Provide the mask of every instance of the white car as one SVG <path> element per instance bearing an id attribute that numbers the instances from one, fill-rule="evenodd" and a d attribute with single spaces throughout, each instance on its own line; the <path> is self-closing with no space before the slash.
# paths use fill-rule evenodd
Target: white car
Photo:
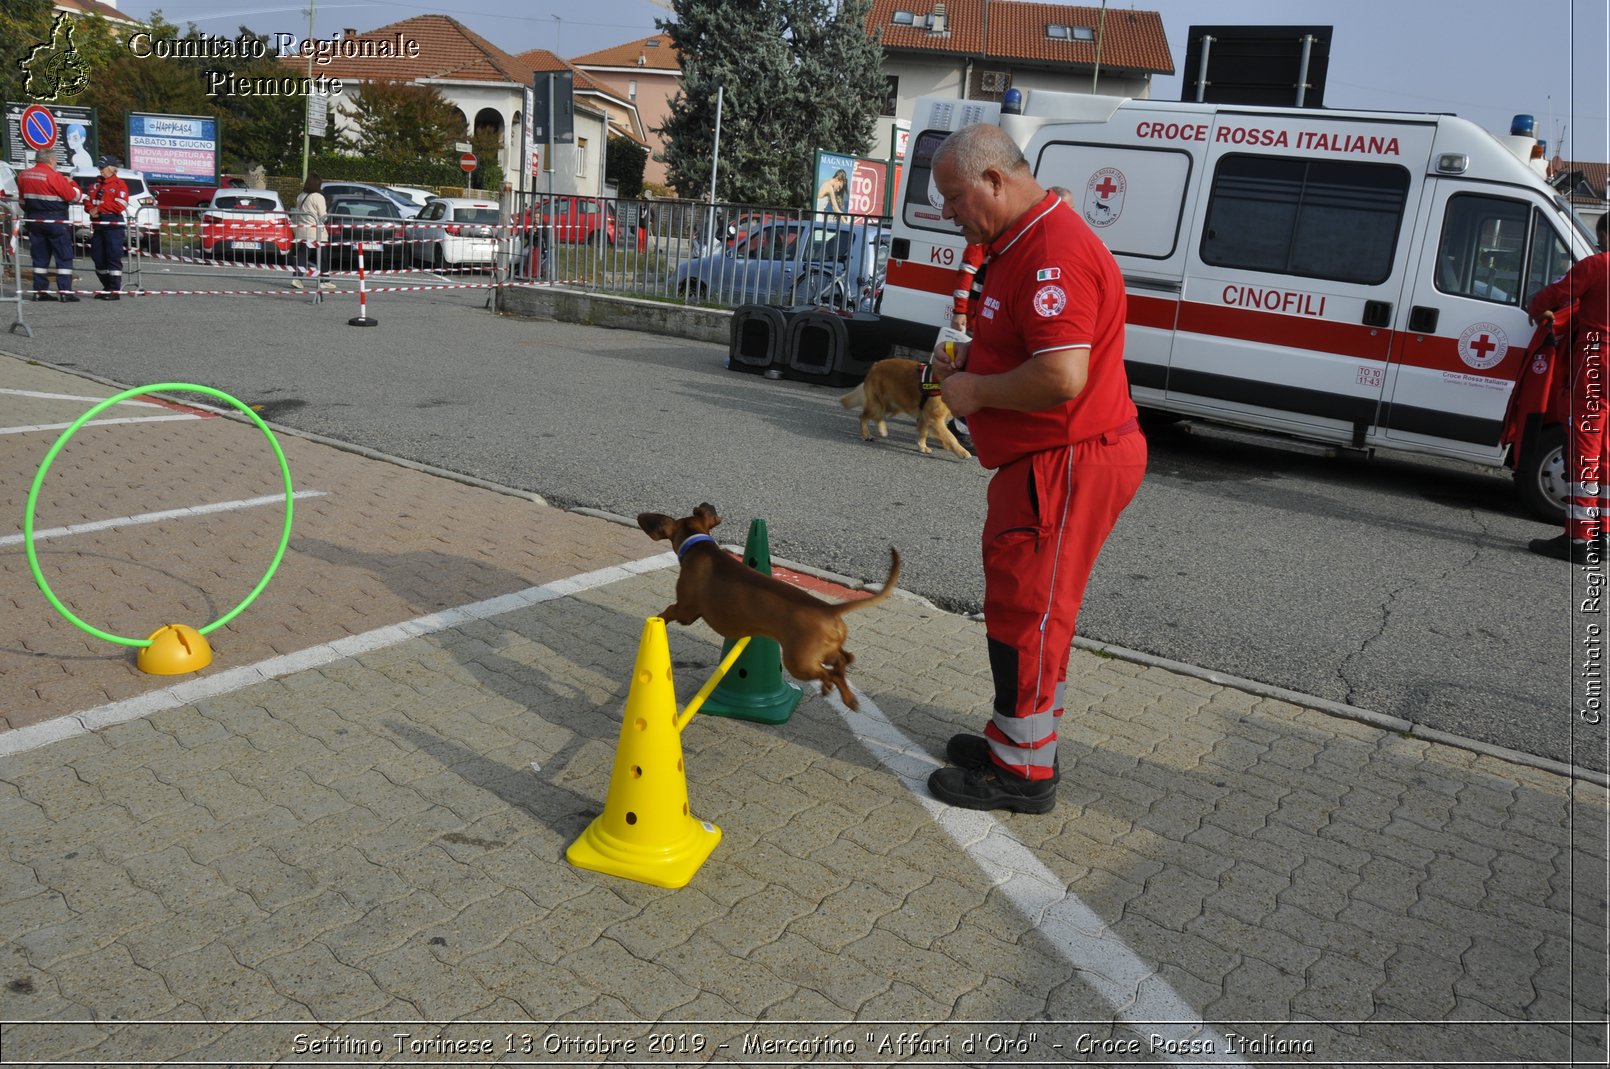
<path id="1" fill-rule="evenodd" d="M 388 185 L 386 189 L 401 196 L 416 209 L 423 209 L 431 199 L 436 198 L 436 194 L 422 188 L 394 185 Z"/>
<path id="2" fill-rule="evenodd" d="M 376 184 L 341 180 L 325 180 L 322 184 L 322 192 L 328 202 L 337 197 L 361 197 L 382 199 L 396 204 L 403 218 L 412 218 L 420 212 L 421 206 L 408 196 L 388 187 Z"/>
<path id="3" fill-rule="evenodd" d="M 495 201 L 471 198 L 432 198 L 411 224 L 410 247 L 413 259 L 418 263 L 438 268 L 471 264 L 489 266 L 495 262 L 500 230 L 499 204 Z"/>
<path id="4" fill-rule="evenodd" d="M 141 172 L 120 168 L 115 172 L 128 186 L 129 198 L 125 213 L 128 245 L 137 244 L 154 252 L 161 229 L 161 217 L 157 201 Z M 88 241 L 92 231 L 91 221 L 84 204 L 80 203 L 69 207 L 69 221 L 73 226 L 78 240 Z M 73 180 L 88 197 L 93 186 L 100 176 L 96 173 L 76 175 Z"/>

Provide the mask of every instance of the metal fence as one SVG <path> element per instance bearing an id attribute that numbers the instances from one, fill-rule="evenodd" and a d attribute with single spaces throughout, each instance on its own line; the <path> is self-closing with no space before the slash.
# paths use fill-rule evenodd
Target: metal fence
<path id="1" fill-rule="evenodd" d="M 837 215 L 766 206 L 659 199 L 636 200 L 555 195 L 517 196 L 511 218 L 515 278 L 612 294 L 713 307 L 733 307 L 748 303 L 824 306 L 841 311 L 875 311 L 881 298 L 890 244 L 890 220 L 878 217 Z"/>

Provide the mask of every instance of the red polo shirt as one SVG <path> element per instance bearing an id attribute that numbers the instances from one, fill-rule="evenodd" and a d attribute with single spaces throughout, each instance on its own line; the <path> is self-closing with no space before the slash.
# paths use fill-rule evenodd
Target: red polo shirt
<path id="1" fill-rule="evenodd" d="M 1137 418 L 1122 358 L 1127 301 L 1121 272 L 1109 251 L 1076 213 L 1050 192 L 990 245 L 982 292 L 969 323 L 973 338 L 966 370 L 982 374 L 1005 373 L 1037 355 L 1070 348 L 1090 347 L 1088 383 L 1078 397 L 1043 412 L 1022 412 L 984 408 L 966 419 L 981 465 L 996 469 L 1031 453 L 1057 448 L 1095 437 Z"/>

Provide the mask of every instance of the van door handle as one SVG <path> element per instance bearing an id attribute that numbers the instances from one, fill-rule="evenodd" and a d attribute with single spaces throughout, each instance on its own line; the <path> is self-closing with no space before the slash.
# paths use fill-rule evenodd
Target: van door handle
<path id="1" fill-rule="evenodd" d="M 1391 302 L 1372 300 L 1366 300 L 1362 321 L 1363 325 L 1375 327 L 1390 327 L 1391 317 L 1393 306 Z"/>
<path id="2" fill-rule="evenodd" d="M 1410 332 L 1425 334 L 1435 333 L 1439 317 L 1438 309 L 1425 306 L 1413 306 L 1408 323 L 1408 328 Z"/>

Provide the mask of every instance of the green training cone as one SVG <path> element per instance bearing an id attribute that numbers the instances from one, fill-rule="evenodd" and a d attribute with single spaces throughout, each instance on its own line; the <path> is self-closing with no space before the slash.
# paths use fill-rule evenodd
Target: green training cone
<path id="1" fill-rule="evenodd" d="M 700 709 L 705 714 L 778 725 L 787 721 L 803 696 L 802 688 L 783 679 L 780 645 L 774 640 L 756 635 Z M 763 519 L 756 518 L 751 521 L 743 560 L 750 567 L 766 575 L 772 574 L 766 523 Z M 734 641 L 729 639 L 723 645 L 723 659 L 732 648 Z"/>

